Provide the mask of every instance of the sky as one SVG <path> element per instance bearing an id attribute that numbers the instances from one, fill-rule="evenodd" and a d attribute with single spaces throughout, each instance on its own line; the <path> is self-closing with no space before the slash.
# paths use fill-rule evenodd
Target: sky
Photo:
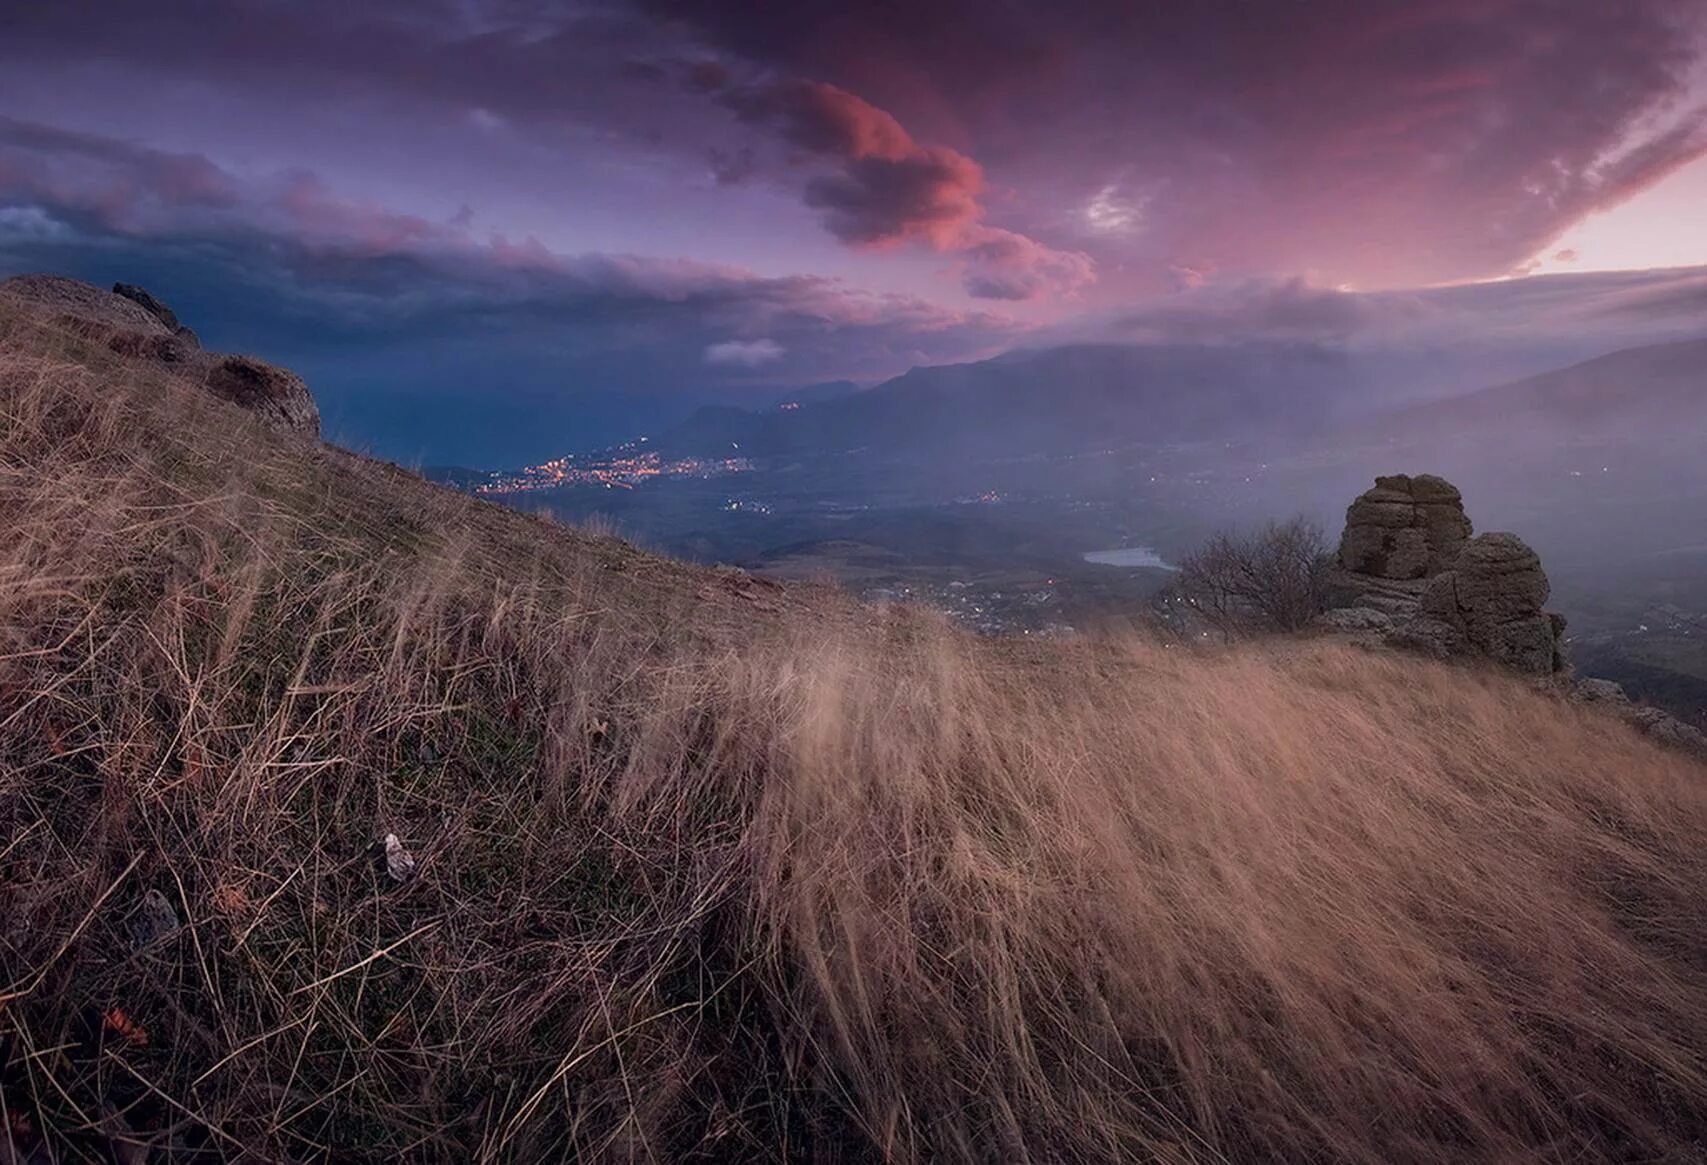
<path id="1" fill-rule="evenodd" d="M 215 345 L 277 358 L 305 373 L 337 438 L 404 460 L 509 465 L 647 430 L 706 400 L 766 405 L 795 386 L 846 378 L 869 384 L 919 364 L 969 360 L 1069 338 L 1236 340 L 1249 332 L 1442 340 L 1456 326 L 1510 336 L 1615 339 L 1707 332 L 1699 271 L 1707 265 L 1707 8 L 1705 0 L 1203 0 L 1190 4 L 1113 0 L 338 0 L 11 0 L 0 27 L 0 275 L 41 269 L 150 287 Z"/>

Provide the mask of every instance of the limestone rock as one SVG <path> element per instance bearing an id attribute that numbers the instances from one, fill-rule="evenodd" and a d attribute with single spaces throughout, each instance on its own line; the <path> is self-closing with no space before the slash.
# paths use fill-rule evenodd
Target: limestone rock
<path id="1" fill-rule="evenodd" d="M 144 289 L 131 284 L 115 283 L 112 288 L 113 293 L 136 303 L 153 316 L 173 335 L 185 339 L 193 346 L 200 347 L 194 333 L 182 325 L 173 311 L 166 305 Z"/>
<path id="2" fill-rule="evenodd" d="M 1660 709 L 1633 702 L 1617 682 L 1596 678 L 1586 678 L 1574 681 L 1568 692 L 1570 698 L 1583 703 L 1597 705 L 1662 746 L 1676 749 L 1707 760 L 1707 733 Z"/>
<path id="3" fill-rule="evenodd" d="M 1394 620 L 1391 614 L 1373 607 L 1360 606 L 1329 609 L 1317 618 L 1318 624 L 1331 630 L 1354 633 L 1361 632 L 1390 632 L 1394 627 Z"/>
<path id="4" fill-rule="evenodd" d="M 217 356 L 207 371 L 206 384 L 213 393 L 252 412 L 269 424 L 318 436 L 320 429 L 320 418 L 316 403 L 302 380 L 287 370 L 247 356 Z"/>
<path id="5" fill-rule="evenodd" d="M 1466 654 L 1470 648 L 1462 629 L 1450 623 L 1426 616 L 1414 616 L 1399 623 L 1385 637 L 1384 641 L 1389 645 L 1443 660 Z"/>
<path id="6" fill-rule="evenodd" d="M 1547 675 L 1565 668 L 1562 647 L 1563 617 L 1542 611 L 1551 589 L 1537 554 L 1513 533 L 1486 533 L 1466 542 L 1452 568 L 1431 579 L 1420 603 L 1419 616 L 1456 628 L 1470 648 L 1522 672 Z"/>
<path id="7" fill-rule="evenodd" d="M 1621 685 L 1613 681 L 1599 678 L 1586 678 L 1576 682 L 1573 693 L 1581 702 L 1620 705 L 1627 705 L 1631 702 Z"/>
<path id="8" fill-rule="evenodd" d="M 1549 675 L 1565 670 L 1562 617 L 1543 611 L 1551 590 L 1537 554 L 1515 535 L 1500 532 L 1471 538 L 1472 527 L 1458 489 L 1438 475 L 1383 475 L 1349 506 L 1336 566 L 1327 579 L 1329 610 L 1319 622 L 1323 627 L 1351 634 L 1378 633 L 1383 642 L 1439 658 L 1479 655 L 1528 674 Z M 1378 631 L 1367 611 L 1388 619 L 1389 627 Z"/>
<path id="9" fill-rule="evenodd" d="M 1680 750 L 1707 760 L 1707 734 L 1660 709 L 1642 705 L 1632 705 L 1624 714 L 1624 718 L 1641 732 L 1662 745 Z"/>
<path id="10" fill-rule="evenodd" d="M 1398 580 L 1425 578 L 1451 565 L 1473 531 L 1458 489 L 1438 476 L 1426 474 L 1378 476 L 1374 487 L 1358 497 L 1348 508 L 1338 556 L 1339 567 L 1351 573 Z"/>

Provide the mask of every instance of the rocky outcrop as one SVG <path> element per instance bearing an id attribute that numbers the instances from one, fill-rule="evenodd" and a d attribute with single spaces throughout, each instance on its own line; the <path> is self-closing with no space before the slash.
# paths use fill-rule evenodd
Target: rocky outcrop
<path id="1" fill-rule="evenodd" d="M 173 311 L 166 305 L 144 289 L 137 286 L 120 282 L 113 285 L 112 292 L 137 304 L 152 315 L 174 336 L 193 348 L 200 348 L 199 339 L 192 330 L 182 325 Z"/>
<path id="2" fill-rule="evenodd" d="M 304 382 L 291 371 L 245 356 L 216 356 L 206 373 L 206 386 L 216 395 L 248 410 L 267 422 L 280 427 L 318 434 L 320 421 L 317 407 Z"/>
<path id="3" fill-rule="evenodd" d="M 1347 509 L 1346 524 L 1339 546 L 1338 561 L 1341 568 L 1352 573 L 1386 579 L 1405 580 L 1430 577 L 1451 565 L 1473 531 L 1458 489 L 1438 476 L 1426 474 L 1377 477 L 1374 487 L 1358 497 Z"/>
<path id="4" fill-rule="evenodd" d="M 1598 705 L 1659 744 L 1685 752 L 1702 759 L 1707 759 L 1707 734 L 1660 709 L 1631 701 L 1621 686 L 1610 680 L 1590 678 L 1576 681 L 1570 688 L 1570 697 L 1582 703 Z"/>
<path id="5" fill-rule="evenodd" d="M 39 274 L 19 276 L 0 282 L 0 295 L 46 309 L 60 326 L 102 344 L 120 356 L 166 365 L 172 374 L 202 385 L 218 397 L 240 406 L 270 426 L 312 436 L 320 434 L 319 408 L 303 381 L 290 371 L 251 357 L 206 352 L 193 331 L 182 325 L 172 309 L 140 287 L 120 283 L 111 292 L 78 280 Z"/>
<path id="6" fill-rule="evenodd" d="M 1543 611 L 1551 589 L 1537 554 L 1513 533 L 1490 533 L 1475 537 L 1459 491 L 1443 478 L 1427 475 L 1382 477 L 1349 507 L 1335 568 L 1329 579 L 1330 609 L 1321 619 L 1323 626 L 1443 658 L 1471 656 L 1487 658 L 1526 674 L 1548 675 L 1565 670 L 1562 616 Z"/>
<path id="7" fill-rule="evenodd" d="M 1440 623 L 1462 638 L 1469 649 L 1522 672 L 1549 675 L 1565 669 L 1562 641 L 1564 617 L 1543 611 L 1551 589 L 1538 555 L 1515 534 L 1490 532 L 1467 541 L 1450 569 L 1433 576 L 1421 598 L 1419 616 Z"/>

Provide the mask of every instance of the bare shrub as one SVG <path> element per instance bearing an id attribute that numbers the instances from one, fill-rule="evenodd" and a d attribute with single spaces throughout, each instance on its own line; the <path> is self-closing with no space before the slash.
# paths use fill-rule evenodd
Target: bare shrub
<path id="1" fill-rule="evenodd" d="M 1297 631 L 1324 609 L 1329 549 L 1321 527 L 1300 516 L 1281 523 L 1272 522 L 1251 533 L 1221 532 L 1181 560 L 1177 579 L 1162 597 L 1188 611 L 1228 637 L 1264 631 Z"/>
<path id="2" fill-rule="evenodd" d="M 1693 1160 L 1707 1129 L 1707 772 L 1600 715 L 1500 678 L 1317 643 L 1187 653 L 1133 638 L 1032 646 L 979 640 L 912 609 L 877 611 L 793 587 L 750 600 L 750 586 L 430 487 L 400 470 L 270 433 L 197 390 L 132 384 L 0 350 L 0 1138 L 17 1158 L 154 1160 L 1337 1161 Z M 416 859 L 405 879 L 387 869 L 389 833 Z"/>

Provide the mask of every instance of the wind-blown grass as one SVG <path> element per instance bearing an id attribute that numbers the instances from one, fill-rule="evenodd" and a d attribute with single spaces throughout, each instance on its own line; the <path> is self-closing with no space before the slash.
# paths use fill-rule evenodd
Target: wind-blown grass
<path id="1" fill-rule="evenodd" d="M 148 1143 L 156 1158 L 1072 1161 L 1691 1159 L 1707 1141 L 1707 772 L 1607 719 L 1501 677 L 1301 640 L 1199 654 L 1134 638 L 1023 646 L 968 638 L 919 610 L 862 608 L 837 595 L 693 569 L 433 488 L 391 467 L 270 433 L 188 387 L 18 313 L 0 320 L 0 1105 L 19 1155 L 44 1138 L 62 1153 Z M 386 872 L 387 833 L 416 859 L 404 882 Z M 151 899 L 168 904 L 182 926 L 150 930 Z"/>

